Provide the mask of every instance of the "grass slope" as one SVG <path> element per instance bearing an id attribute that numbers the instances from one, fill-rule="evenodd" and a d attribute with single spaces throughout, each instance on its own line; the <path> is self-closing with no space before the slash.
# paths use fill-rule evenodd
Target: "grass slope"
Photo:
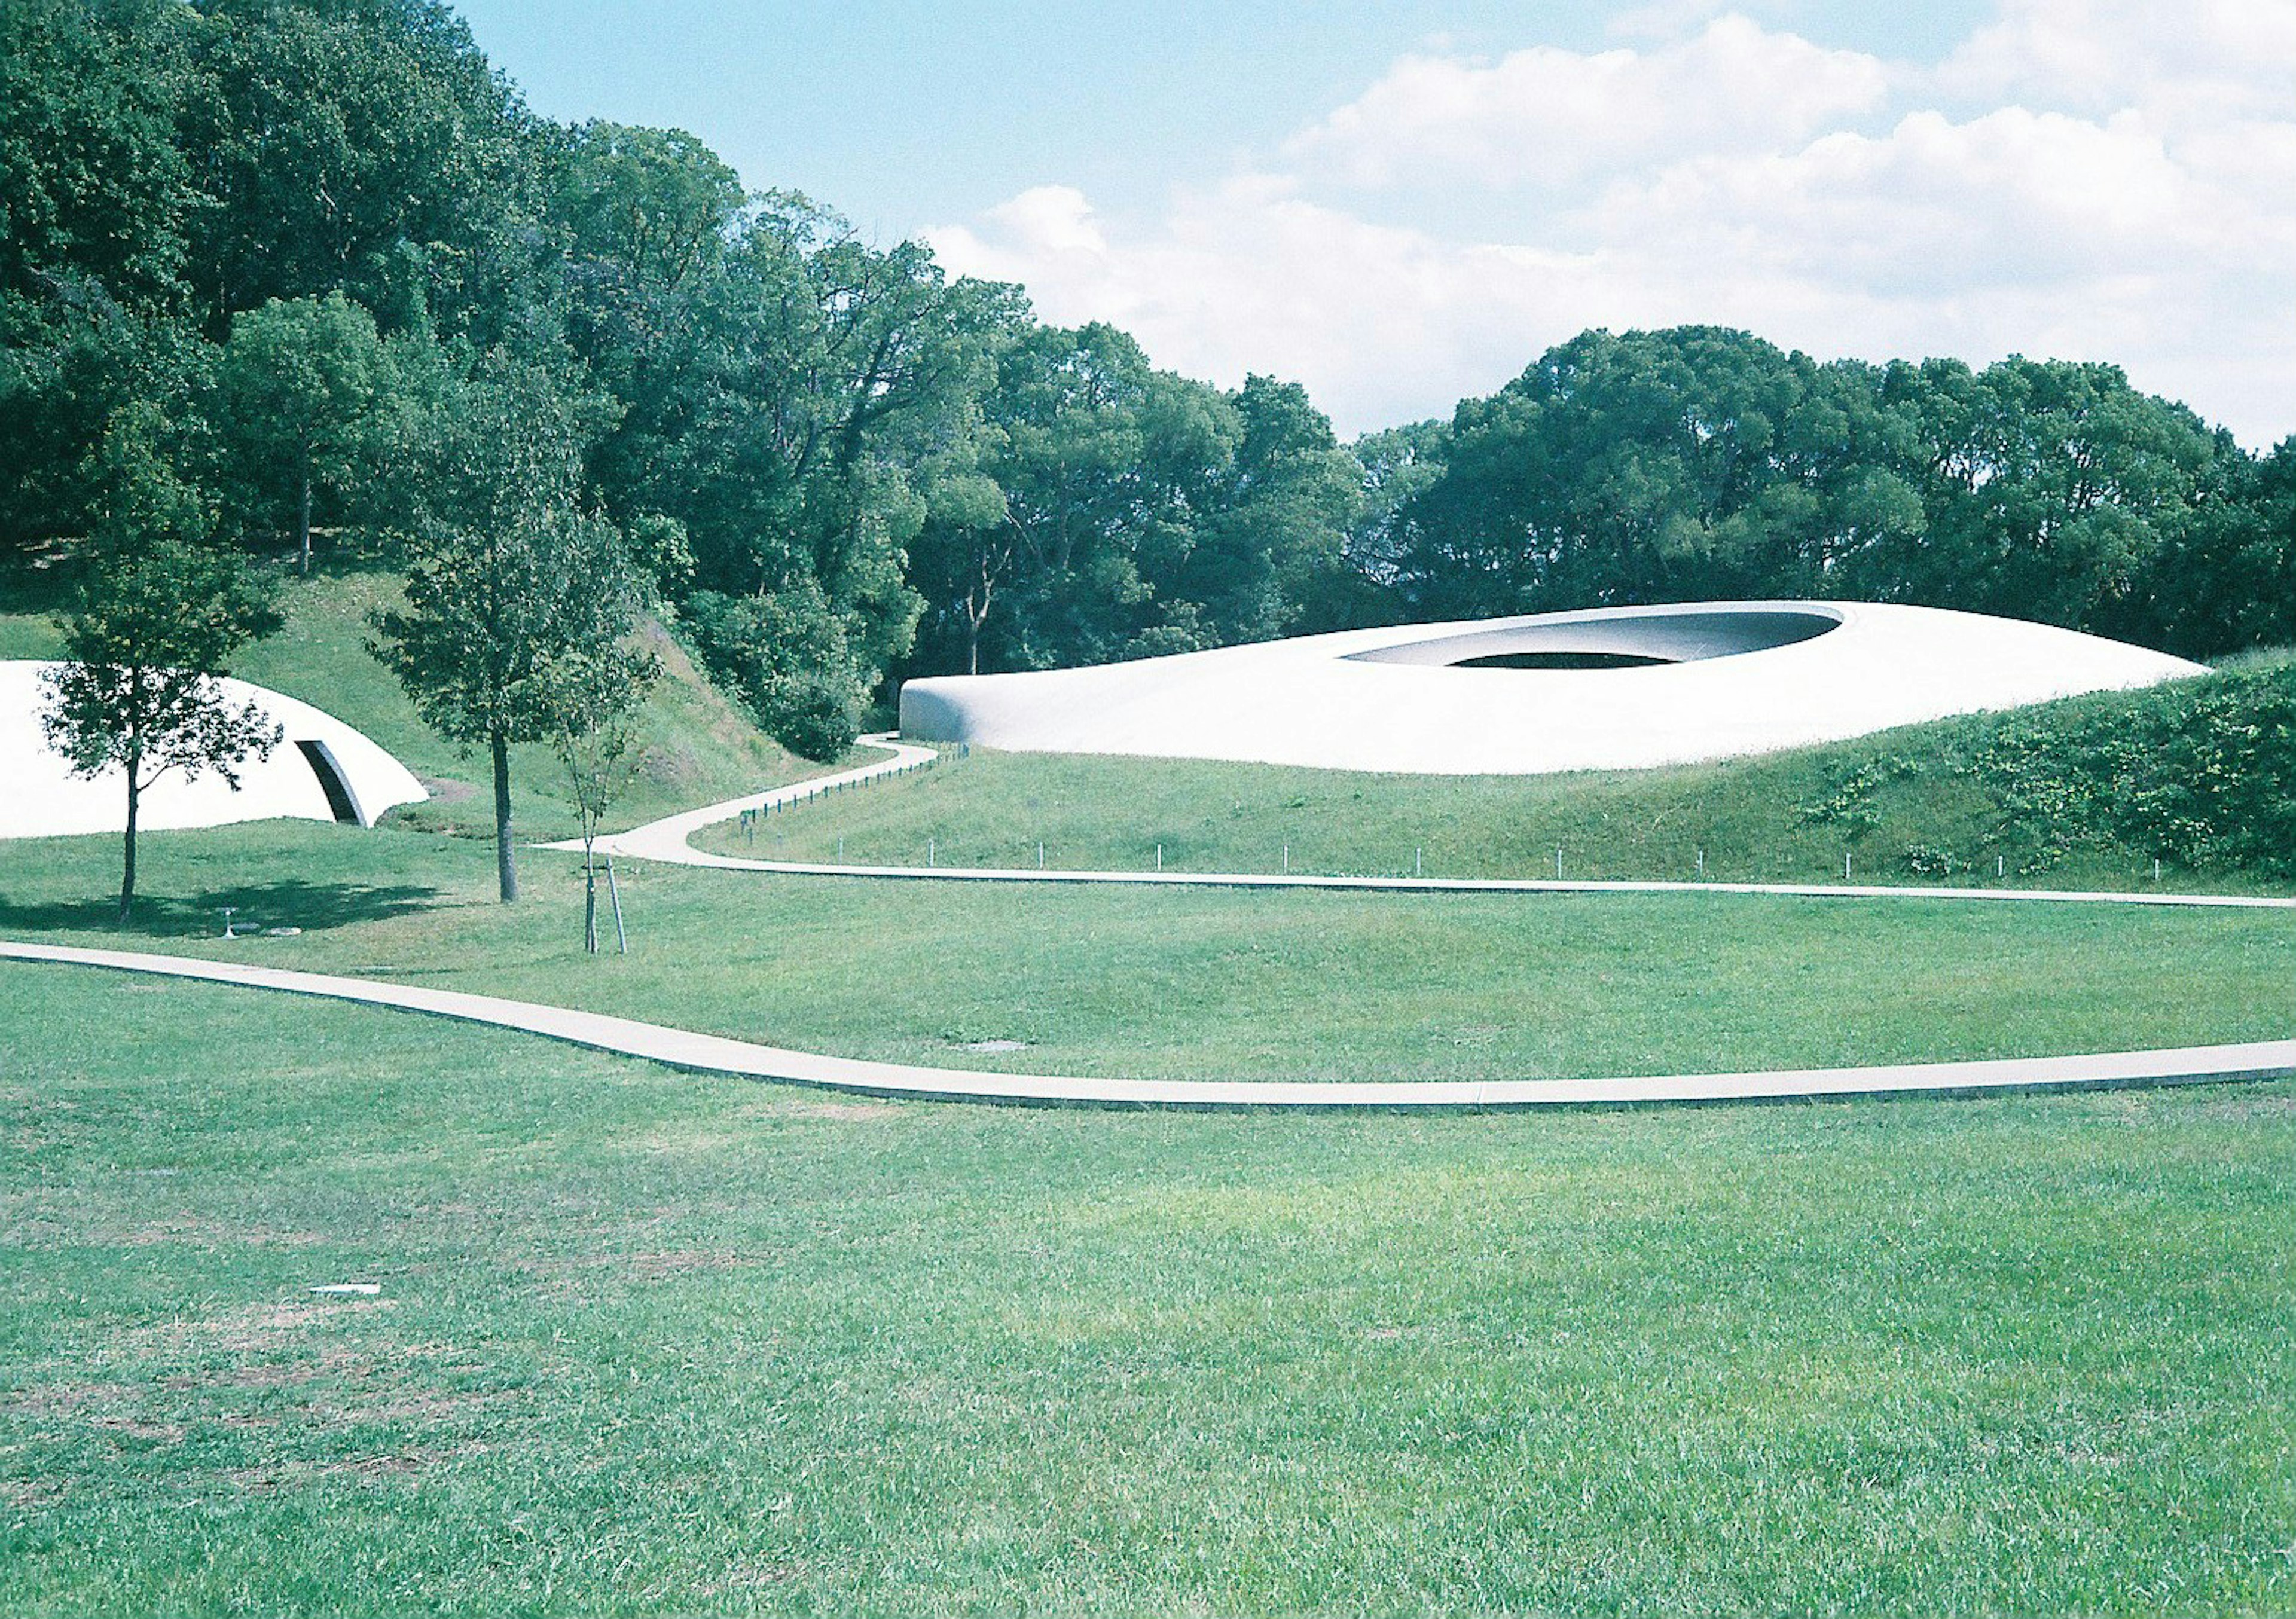
<path id="1" fill-rule="evenodd" d="M 923 863 L 929 846 L 941 864 L 1020 867 L 1055 867 L 1146 869 L 1160 849 L 1169 870 L 1250 871 L 1293 871 L 1409 876 L 1416 856 L 1427 875 L 1552 877 L 1558 846 L 1569 877 L 1687 879 L 1702 875 L 1723 881 L 1841 880 L 1845 854 L 1861 880 L 2120 887 L 2149 886 L 2155 855 L 2168 882 L 2205 887 L 2284 887 L 2296 872 L 2296 663 L 2276 657 L 2144 692 L 2108 694 L 1904 729 L 1850 742 L 1741 761 L 1650 771 L 1536 778 L 1395 776 L 1204 762 L 973 751 L 890 788 L 825 800 L 775 818 L 753 839 L 724 826 L 699 839 L 705 848 L 814 860 L 836 857 L 887 864 Z"/>
<path id="2" fill-rule="evenodd" d="M 578 859 L 529 851 L 527 898 L 514 908 L 492 904 L 490 847 L 411 832 L 276 823 L 152 837 L 144 861 L 151 901 L 127 944 L 500 993 L 863 1058 L 1138 1077 L 1469 1078 L 1713 1071 L 2059 1052 L 2284 1036 L 2296 1022 L 2296 922 L 2281 913 L 1702 895 L 1438 895 L 1034 887 L 775 878 L 630 863 L 621 877 L 634 952 L 591 961 L 580 953 Z M 117 852 L 102 838 L 12 845 L 0 856 L 0 934 L 111 945 L 107 891 Z M 215 908 L 226 904 L 261 924 L 299 926 L 301 937 L 221 943 Z M 964 1049 L 990 1039 L 1029 1043 L 1003 1058 Z"/>
<path id="3" fill-rule="evenodd" d="M 2288 1085 L 2027 1100 L 1480 1118 L 1244 1118 L 879 1106 L 689 1077 L 434 1020 L 315 1005 L 47 968 L 1 966 L 0 1610 L 18 1615 L 1292 1613 L 2280 1612 L 2296 1604 L 2295 1345 L 2296 1098 Z M 379 1298 L 324 1301 L 307 1286 L 376 1281 Z"/>
<path id="4" fill-rule="evenodd" d="M 316 705 L 357 728 L 399 757 L 433 792 L 431 802 L 396 811 L 394 818 L 432 830 L 492 835 L 491 783 L 484 756 L 465 753 L 424 724 L 396 680 L 365 649 L 369 613 L 397 600 L 398 581 L 387 573 L 349 571 L 283 579 L 281 600 L 287 621 L 281 633 L 244 648 L 231 672 Z M 671 636 L 654 625 L 648 631 L 665 671 L 641 713 L 642 751 L 634 777 L 612 816 L 614 825 L 627 825 L 823 770 L 782 749 L 709 683 Z M 559 763 L 545 747 L 524 746 L 512 749 L 513 805 L 521 835 L 544 839 L 570 835 L 577 829 Z M 35 613 L 0 614 L 0 658 L 53 657 L 58 642 L 52 622 Z"/>

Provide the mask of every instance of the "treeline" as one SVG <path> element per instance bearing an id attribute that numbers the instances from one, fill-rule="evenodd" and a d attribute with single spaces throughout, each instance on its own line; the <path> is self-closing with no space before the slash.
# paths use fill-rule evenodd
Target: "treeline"
<path id="1" fill-rule="evenodd" d="M 733 171 L 690 135 L 599 123 L 567 127 L 534 117 L 445 6 L 415 0 L 13 0 L 0 11 L 0 535 L 17 556 L 68 553 L 100 527 L 117 492 L 118 439 L 131 428 L 195 498 L 200 525 L 222 542 L 386 557 L 467 469 L 458 418 L 473 395 L 512 387 L 575 437 L 585 502 L 613 527 L 712 666 L 791 745 L 817 755 L 840 748 L 890 671 L 1096 659 L 1278 634 L 1347 598 L 1342 543 L 1359 501 L 1357 468 L 1299 388 L 1258 379 L 1234 393 L 1156 370 L 1120 331 L 1043 326 L 1014 288 L 947 278 L 921 245 L 874 246 L 803 196 L 745 193 Z"/>
<path id="2" fill-rule="evenodd" d="M 1811 596 L 1906 601 L 2044 620 L 2204 657 L 2296 634 L 2296 438 L 2259 460 L 2180 405 L 2136 391 L 2113 365 L 2009 359 L 1978 372 L 1958 361 L 1818 363 L 1737 331 L 1686 327 L 1658 332 L 1587 332 L 1552 349 L 1497 395 L 1461 404 L 1453 420 L 1368 437 L 1357 444 L 1373 497 L 1350 556 L 1413 618 L 1680 600 Z"/>
<path id="3" fill-rule="evenodd" d="M 828 209 L 790 192 L 750 193 L 707 145 L 683 132 L 537 119 L 450 11 L 428 0 L 12 0 L 0 10 L 0 546 L 15 560 L 65 558 L 119 516 L 124 465 L 162 462 L 176 538 L 392 561 L 456 506 L 493 442 L 470 424 L 473 399 L 525 399 L 521 452 L 570 465 L 586 533 L 607 533 L 716 673 L 793 747 L 832 752 L 900 675 L 1102 660 L 1380 621 L 1725 595 L 1857 595 L 2013 612 L 2207 654 L 2291 634 L 2296 448 L 2255 459 L 2179 405 L 2137 393 L 2110 366 L 1818 364 L 1730 331 L 1581 335 L 1454 418 L 1341 444 L 1300 387 L 1260 377 L 1229 391 L 1155 369 L 1122 331 L 1042 324 L 1016 288 L 947 277 L 922 245 L 867 243 Z"/>

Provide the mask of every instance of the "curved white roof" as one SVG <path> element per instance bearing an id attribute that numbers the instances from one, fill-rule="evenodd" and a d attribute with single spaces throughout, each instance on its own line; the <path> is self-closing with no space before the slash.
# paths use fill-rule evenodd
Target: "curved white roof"
<path id="1" fill-rule="evenodd" d="M 1654 766 L 1745 755 L 1855 737 L 1902 724 L 2206 673 L 2202 666 L 2078 632 L 2017 620 L 1910 606 L 1849 602 L 1757 601 L 1628 608 L 1347 632 L 1085 668 L 909 681 L 899 699 L 903 735 L 1022 750 L 1193 757 L 1382 772 L 1521 774 Z"/>
<path id="2" fill-rule="evenodd" d="M 266 760 L 242 765 L 237 790 L 211 771 L 189 782 L 171 772 L 144 795 L 139 806 L 139 827 L 148 830 L 192 828 L 283 817 L 327 821 L 348 819 L 367 827 L 395 805 L 427 799 L 425 789 L 396 758 L 357 730 L 308 703 L 228 677 L 220 682 L 234 703 L 255 698 L 285 733 Z M 10 784 L 0 795 L 0 838 L 121 830 L 125 821 L 125 784 L 116 768 L 93 779 L 73 778 L 63 757 L 50 748 L 37 717 L 45 695 L 38 681 L 45 662 L 0 660 L 0 766 Z M 322 770 L 332 770 L 344 815 L 332 804 Z"/>

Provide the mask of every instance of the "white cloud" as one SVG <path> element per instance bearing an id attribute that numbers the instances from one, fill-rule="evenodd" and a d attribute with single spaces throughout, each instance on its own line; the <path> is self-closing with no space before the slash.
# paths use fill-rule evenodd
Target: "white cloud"
<path id="1" fill-rule="evenodd" d="M 1887 71 L 1878 59 L 1856 52 L 1827 50 L 1733 14 L 1716 20 L 1693 37 L 1653 52 L 1625 48 L 1588 54 L 1542 46 L 1517 52 L 1489 64 L 1439 56 L 1406 55 L 1364 94 L 1293 138 L 1286 151 L 1314 173 L 1362 186 L 1466 183 L 1496 186 L 1562 185 L 1668 156 L 1701 151 L 1762 150 L 1877 107 L 1887 94 Z"/>
<path id="2" fill-rule="evenodd" d="M 2142 103 L 2157 115 L 2207 119 L 2243 111 L 2291 110 L 2292 75 L 2296 75 L 2296 0 L 2004 0 L 1996 20 L 1973 33 L 1944 63 L 1937 80 L 1943 90 L 2095 112 Z"/>
<path id="3" fill-rule="evenodd" d="M 1520 52 L 1492 66 L 1407 57 L 1368 92 L 1287 143 L 1285 173 L 1246 172 L 1179 188 L 1154 218 L 1103 220 L 1073 188 L 1041 186 L 932 241 L 955 270 L 1023 282 L 1049 320 L 1111 319 L 1135 332 L 1160 364 L 1233 384 L 1250 370 L 1301 379 L 1346 432 L 1447 412 L 1459 397 L 1496 388 L 1548 346 L 1587 326 L 1733 323 L 1821 355 L 1957 355 L 1979 363 L 2012 352 L 2122 362 L 2140 386 L 2181 397 L 2257 444 L 2296 431 L 2296 102 L 2284 93 L 2296 54 L 2296 0 L 2179 6 L 2192 30 L 2163 46 L 2169 8 L 2092 0 L 2006 0 L 1997 18 L 1937 67 L 1845 67 L 1806 43 L 1730 17 L 1652 52 Z M 1475 187 L 1501 228 L 1443 228 L 1461 210 L 1415 209 L 1410 177 Z M 1571 65 L 1602 93 L 1568 86 Z"/>

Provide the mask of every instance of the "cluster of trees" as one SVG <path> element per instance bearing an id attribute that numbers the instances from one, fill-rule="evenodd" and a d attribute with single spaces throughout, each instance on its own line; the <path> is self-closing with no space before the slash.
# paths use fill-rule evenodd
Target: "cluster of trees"
<path id="1" fill-rule="evenodd" d="M 2043 620 L 2205 657 L 2296 634 L 2296 597 L 2287 590 L 2295 548 L 2296 439 L 2258 459 L 2181 405 L 2138 392 L 2113 365 L 2009 359 L 1977 372 L 1960 361 L 1818 363 L 1737 331 L 1695 327 L 1620 334 L 1592 331 L 1554 348 L 1496 396 L 1462 403 L 1452 421 L 1406 428 L 1358 441 L 1371 496 L 1351 553 L 1406 617 L 1428 618 L 1681 600 L 1812 596 L 1906 601 Z"/>
<path id="2" fill-rule="evenodd" d="M 1825 363 L 1726 330 L 1581 334 L 1452 417 L 1341 443 L 1300 387 L 1261 377 L 1231 391 L 1158 370 L 1121 331 L 1040 323 L 1017 288 L 947 277 L 920 244 L 873 245 L 806 197 L 750 192 L 705 144 L 683 132 L 537 119 L 439 0 L 12 0 L 0 10 L 0 566 L 63 560 L 80 583 L 74 644 L 122 651 L 101 609 L 169 582 L 215 634 L 179 627 L 152 643 L 194 672 L 275 618 L 250 558 L 404 567 L 408 606 L 377 625 L 377 644 L 438 724 L 500 760 L 511 740 L 584 734 L 597 758 L 644 660 L 615 645 L 646 607 L 660 612 L 768 729 L 807 755 L 834 754 L 901 676 L 1104 660 L 1390 620 L 1717 596 L 1864 596 L 2016 613 L 2207 655 L 2296 633 L 2296 441 L 2260 459 L 2106 365 Z M 505 895 L 513 889 L 506 800 L 499 805 Z"/>
<path id="3" fill-rule="evenodd" d="M 206 498 L 218 538 L 249 546 L 391 554 L 435 498 L 472 378 L 518 369 L 557 397 L 585 502 L 617 531 L 711 666 L 788 742 L 816 756 L 840 748 L 888 677 L 927 667 L 1102 658 L 1269 634 L 1328 616 L 1357 494 L 1356 468 L 1300 390 L 1259 380 L 1235 393 L 1156 371 L 1120 331 L 1044 327 L 1015 288 L 948 279 L 922 245 L 874 246 L 803 196 L 750 193 L 704 143 L 678 131 L 542 121 L 488 65 L 450 10 L 426 0 L 11 0 L 0 29 L 0 533 L 18 552 L 78 544 L 106 498 L 97 446 L 118 412 L 149 404 L 168 425 L 160 453 Z"/>

